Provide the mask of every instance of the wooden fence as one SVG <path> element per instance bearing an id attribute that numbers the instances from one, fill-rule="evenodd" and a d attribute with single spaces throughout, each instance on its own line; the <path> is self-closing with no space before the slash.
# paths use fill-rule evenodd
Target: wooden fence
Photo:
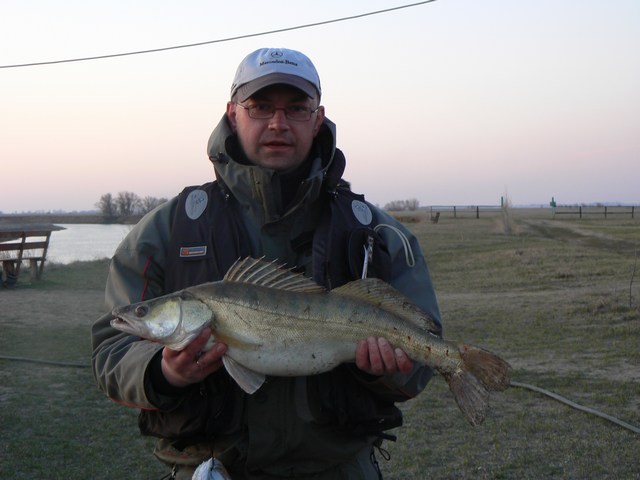
<path id="1" fill-rule="evenodd" d="M 558 206 L 552 209 L 554 218 L 557 215 L 573 215 L 577 216 L 581 219 L 588 216 L 602 216 L 606 218 L 613 216 L 625 215 L 634 218 L 638 208 L 637 206 Z"/>
<path id="2" fill-rule="evenodd" d="M 486 214 L 484 215 L 499 213 L 502 207 L 499 205 L 486 205 L 464 206 L 433 205 L 429 207 L 430 211 L 430 215 L 432 219 L 436 217 L 444 216 L 446 214 L 452 214 L 453 218 L 465 218 L 474 217 L 479 220 L 481 213 Z"/>

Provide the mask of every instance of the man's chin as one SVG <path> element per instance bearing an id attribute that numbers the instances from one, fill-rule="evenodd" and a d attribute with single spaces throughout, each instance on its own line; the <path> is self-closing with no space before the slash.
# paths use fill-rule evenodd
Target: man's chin
<path id="1" fill-rule="evenodd" d="M 281 157 L 271 157 L 266 159 L 261 159 L 257 164 L 262 167 L 274 170 L 280 172 L 285 172 L 293 170 L 297 168 L 303 161 L 296 159 Z"/>

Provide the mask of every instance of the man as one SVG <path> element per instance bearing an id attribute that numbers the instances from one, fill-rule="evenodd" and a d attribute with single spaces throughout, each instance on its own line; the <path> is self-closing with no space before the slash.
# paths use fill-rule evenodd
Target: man
<path id="1" fill-rule="evenodd" d="M 295 269 L 330 289 L 365 275 L 381 277 L 399 289 L 440 324 L 440 317 L 428 270 L 416 239 L 399 223 L 352 192 L 341 177 L 345 167 L 344 155 L 335 147 L 335 125 L 325 117 L 319 77 L 311 61 L 302 53 L 286 49 L 260 49 L 247 56 L 237 68 L 225 114 L 209 139 L 208 150 L 217 181 L 197 187 L 188 187 L 177 197 L 145 216 L 124 240 L 113 257 L 106 289 L 107 308 L 144 300 L 207 281 L 220 280 L 237 257 L 264 257 Z M 415 363 L 383 338 L 366 338 L 354 346 L 355 364 L 342 365 L 330 372 L 309 377 L 271 378 L 253 395 L 247 395 L 233 382 L 221 364 L 227 346 L 219 343 L 205 353 L 200 352 L 212 332 L 207 329 L 180 353 L 117 331 L 110 326 L 111 314 L 105 314 L 93 326 L 93 370 L 99 386 L 112 400 L 141 408 L 139 425 L 143 434 L 161 437 L 154 455 L 174 468 L 175 478 L 189 478 L 197 465 L 213 456 L 223 462 L 233 479 L 275 478 L 352 479 L 381 478 L 372 449 L 388 436 L 385 431 L 401 424 L 401 415 L 394 403 L 417 395 L 425 386 L 433 372 Z"/>

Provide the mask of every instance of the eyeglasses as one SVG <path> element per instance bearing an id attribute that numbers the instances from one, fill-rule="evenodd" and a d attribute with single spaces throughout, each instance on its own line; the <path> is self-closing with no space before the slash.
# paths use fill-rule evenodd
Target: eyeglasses
<path id="1" fill-rule="evenodd" d="M 318 111 L 320 107 L 313 109 L 299 105 L 291 105 L 284 107 L 276 107 L 272 104 L 268 103 L 258 103 L 248 106 L 237 103 L 235 104 L 243 108 L 248 111 L 249 117 L 255 119 L 269 119 L 273 118 L 277 110 L 282 110 L 284 113 L 287 119 L 295 121 L 306 121 L 310 120 L 312 114 Z"/>

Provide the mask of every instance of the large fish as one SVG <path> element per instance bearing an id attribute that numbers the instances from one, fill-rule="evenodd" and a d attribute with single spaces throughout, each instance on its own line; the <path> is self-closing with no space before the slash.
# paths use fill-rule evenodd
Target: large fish
<path id="1" fill-rule="evenodd" d="M 306 376 L 328 371 L 340 364 L 354 361 L 357 341 L 371 336 L 384 337 L 395 347 L 401 348 L 415 361 L 432 367 L 445 378 L 461 410 L 473 426 L 483 422 L 490 392 L 504 390 L 510 385 L 510 368 L 507 362 L 485 350 L 444 340 L 433 334 L 439 329 L 430 317 L 387 283 L 374 278 L 357 280 L 329 291 L 307 278 L 265 261 L 247 258 L 234 264 L 221 281 L 202 284 L 150 300 L 114 309 L 112 327 L 163 344 L 174 350 L 182 350 L 207 326 L 211 326 L 213 340 L 229 345 L 222 362 L 229 373 L 247 393 L 254 393 L 262 384 L 267 376 Z"/>

